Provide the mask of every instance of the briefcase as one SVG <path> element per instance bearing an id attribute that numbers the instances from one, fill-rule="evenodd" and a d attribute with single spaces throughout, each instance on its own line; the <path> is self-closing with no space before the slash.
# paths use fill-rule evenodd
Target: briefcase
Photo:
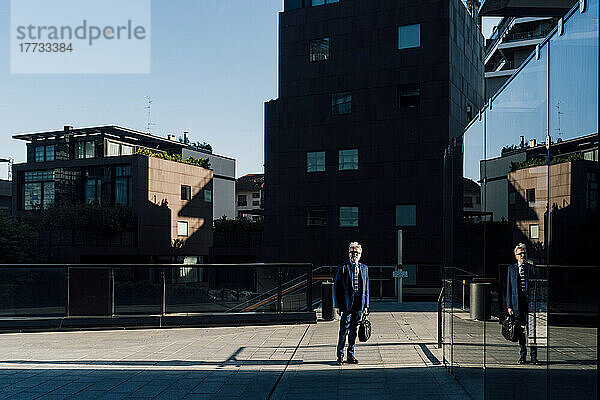
<path id="1" fill-rule="evenodd" d="M 359 340 L 360 342 L 364 342 L 368 341 L 371 336 L 371 331 L 372 329 L 370 321 L 366 318 L 368 317 L 364 313 L 359 324 L 358 335 Z"/>
<path id="2" fill-rule="evenodd" d="M 521 326 L 519 322 L 511 315 L 507 315 L 502 324 L 502 334 L 506 340 L 513 342 L 517 342 L 521 333 Z"/>

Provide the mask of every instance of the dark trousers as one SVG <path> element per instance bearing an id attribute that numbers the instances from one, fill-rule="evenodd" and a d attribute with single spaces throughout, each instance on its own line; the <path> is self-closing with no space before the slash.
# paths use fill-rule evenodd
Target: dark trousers
<path id="1" fill-rule="evenodd" d="M 519 337 L 520 353 L 520 357 L 525 359 L 527 352 L 527 338 L 528 326 L 527 321 L 528 321 L 527 317 L 527 313 L 519 313 L 518 319 L 520 323 L 523 328 Z M 537 347 L 534 345 L 530 345 L 530 358 L 537 358 Z"/>
<path id="2" fill-rule="evenodd" d="M 337 356 L 343 358 L 346 339 L 346 335 L 348 335 L 348 356 L 354 357 L 354 352 L 357 333 L 357 329 L 361 316 L 362 310 L 360 306 L 362 300 L 360 295 L 353 298 L 353 303 L 350 311 L 343 312 L 340 319 L 340 325 L 337 349 Z"/>

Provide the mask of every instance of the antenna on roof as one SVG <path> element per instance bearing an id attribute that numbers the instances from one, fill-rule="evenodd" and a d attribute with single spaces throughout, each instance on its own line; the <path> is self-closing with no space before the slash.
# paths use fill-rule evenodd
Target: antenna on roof
<path id="1" fill-rule="evenodd" d="M 151 126 L 155 125 L 155 124 L 151 122 L 151 106 L 153 102 L 153 101 L 150 96 L 145 96 L 146 104 L 145 109 L 147 109 L 147 115 L 148 113 L 147 121 L 147 125 L 146 129 L 148 134 L 152 133 L 151 132 Z"/>

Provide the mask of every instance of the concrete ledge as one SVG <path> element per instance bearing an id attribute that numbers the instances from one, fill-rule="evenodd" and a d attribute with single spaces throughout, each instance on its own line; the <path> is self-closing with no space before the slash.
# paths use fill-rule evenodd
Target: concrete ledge
<path id="1" fill-rule="evenodd" d="M 163 316 L 152 315 L 147 316 L 83 317 L 40 317 L 18 318 L 0 318 L 0 333 L 56 331 L 99 330 L 127 329 L 169 328 L 192 327 L 210 327 L 295 324 L 317 323 L 316 311 L 312 312 L 292 312 L 278 313 L 274 312 L 256 313 L 213 313 L 191 314 L 171 314 Z"/>

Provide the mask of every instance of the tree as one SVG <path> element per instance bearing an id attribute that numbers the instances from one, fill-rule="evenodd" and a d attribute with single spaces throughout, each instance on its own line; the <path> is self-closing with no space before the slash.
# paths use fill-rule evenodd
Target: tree
<path id="1" fill-rule="evenodd" d="M 38 256 L 34 252 L 35 231 L 31 229 L 28 225 L 14 220 L 0 211 L 0 264 L 38 262 L 40 261 Z"/>

